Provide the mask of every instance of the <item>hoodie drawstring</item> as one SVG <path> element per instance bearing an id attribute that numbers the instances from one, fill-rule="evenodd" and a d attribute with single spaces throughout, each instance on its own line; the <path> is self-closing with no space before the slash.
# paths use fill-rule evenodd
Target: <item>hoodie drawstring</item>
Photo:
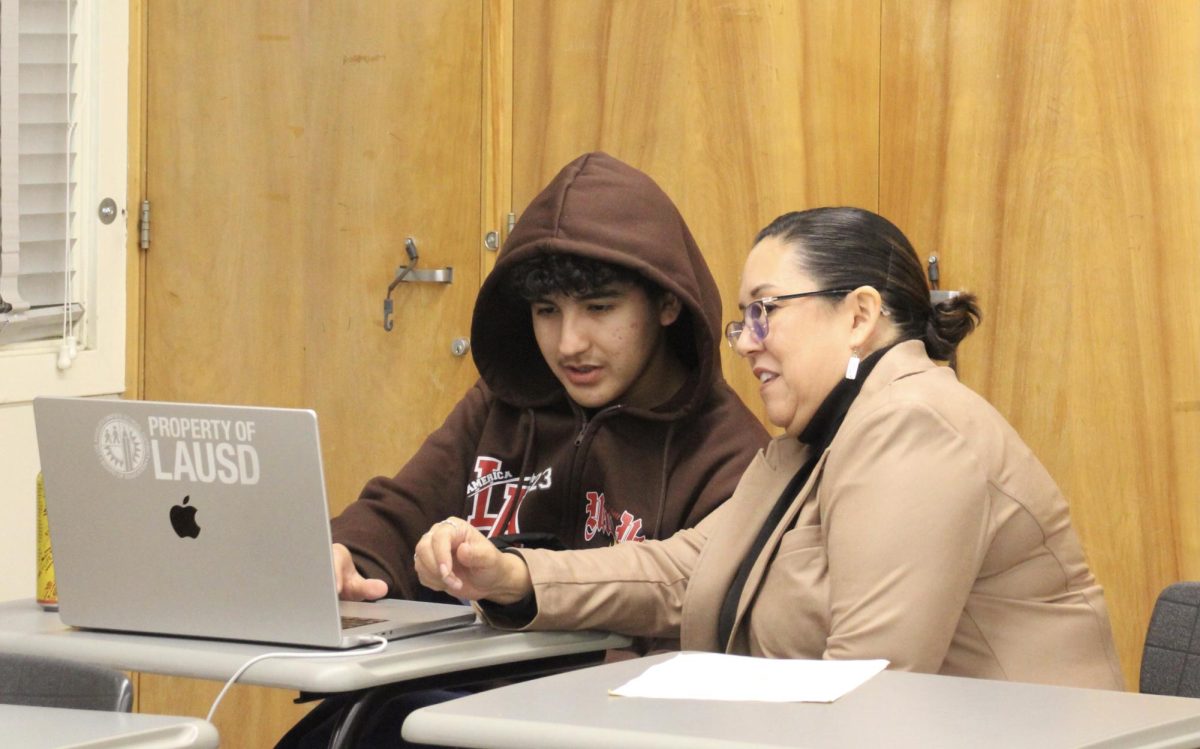
<path id="1" fill-rule="evenodd" d="M 518 481 L 517 490 L 506 514 L 498 519 L 488 538 L 501 535 L 505 535 L 510 519 L 514 518 L 524 497 L 528 471 L 531 462 L 536 431 L 536 416 L 533 408 L 527 408 L 526 413 L 529 420 L 529 429 L 525 444 L 522 461 L 518 475 Z"/>
<path id="2" fill-rule="evenodd" d="M 665 511 L 668 480 L 669 450 L 678 422 L 674 420 L 668 424 L 667 432 L 664 439 L 662 454 L 662 465 L 660 479 L 660 487 L 658 501 L 658 510 L 652 535 L 646 536 L 648 538 L 661 538 L 662 523 Z"/>

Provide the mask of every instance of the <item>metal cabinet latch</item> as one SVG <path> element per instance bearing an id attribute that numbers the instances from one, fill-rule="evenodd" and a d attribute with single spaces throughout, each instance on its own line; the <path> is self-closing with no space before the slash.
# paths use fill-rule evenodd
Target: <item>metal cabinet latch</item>
<path id="1" fill-rule="evenodd" d="M 931 303 L 936 305 L 941 302 L 957 297 L 961 292 L 953 290 L 944 290 L 940 289 L 940 265 L 937 255 L 931 255 L 928 259 L 927 273 L 929 278 Z"/>
<path id="2" fill-rule="evenodd" d="M 395 275 L 388 287 L 384 303 L 384 314 L 383 321 L 385 330 L 390 332 L 394 328 L 393 313 L 394 309 L 391 295 L 394 289 L 402 282 L 413 283 L 433 283 L 450 284 L 453 280 L 453 268 L 449 267 L 430 269 L 417 269 L 419 255 L 415 241 L 412 237 L 407 237 L 405 243 L 405 251 L 409 259 L 409 264 L 398 266 Z"/>

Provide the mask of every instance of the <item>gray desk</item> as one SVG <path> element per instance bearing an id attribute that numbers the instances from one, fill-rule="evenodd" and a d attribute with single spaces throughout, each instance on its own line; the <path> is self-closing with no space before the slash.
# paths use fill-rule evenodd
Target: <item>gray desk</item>
<path id="1" fill-rule="evenodd" d="M 607 696 L 607 692 L 669 655 L 582 669 L 497 689 L 415 711 L 405 722 L 402 735 L 409 740 L 466 747 L 596 749 L 618 746 L 625 748 L 745 749 L 775 747 L 964 747 L 981 748 L 1092 747 L 1110 749 L 1129 747 L 1200 747 L 1200 700 L 886 671 L 833 704 L 728 702 L 636 699 Z"/>
<path id="2" fill-rule="evenodd" d="M 600 660 L 605 650 L 629 646 L 631 639 L 610 633 L 576 632 L 519 633 L 498 631 L 480 624 L 463 628 L 392 641 L 386 649 L 376 654 L 314 659 L 268 659 L 254 664 L 238 681 L 242 683 L 295 690 L 317 696 L 335 693 L 352 693 L 335 734 L 335 745 L 353 745 L 362 718 L 391 694 L 411 689 L 456 687 L 503 677 L 528 677 Z M 128 670 L 224 681 L 252 657 L 268 652 L 316 652 L 298 648 L 222 641 L 76 630 L 63 624 L 56 613 L 43 612 L 32 598 L 0 603 L 0 649 L 16 653 L 53 656 Z"/>
<path id="3" fill-rule="evenodd" d="M 85 749 L 89 747 L 117 747 L 167 749 L 215 749 L 218 745 L 218 733 L 212 724 L 200 719 L 85 710 L 18 706 L 0 704 L 0 738 L 5 746 L 26 749 Z"/>
<path id="4" fill-rule="evenodd" d="M 253 665 L 238 681 L 242 683 L 320 693 L 345 692 L 455 672 L 591 653 L 628 646 L 630 639 L 609 633 L 581 632 L 518 633 L 498 631 L 482 625 L 392 641 L 380 654 L 314 659 L 269 659 Z M 300 648 L 232 642 L 77 630 L 63 625 L 57 614 L 43 612 L 31 598 L 0 603 L 0 648 L 10 652 L 53 656 L 121 669 L 224 681 L 251 657 L 267 652 L 307 652 Z"/>

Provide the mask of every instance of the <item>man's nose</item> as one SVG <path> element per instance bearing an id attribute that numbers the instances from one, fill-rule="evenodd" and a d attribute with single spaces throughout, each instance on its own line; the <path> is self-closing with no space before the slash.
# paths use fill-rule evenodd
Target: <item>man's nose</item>
<path id="1" fill-rule="evenodd" d="M 573 356 L 586 351 L 590 344 L 590 338 L 588 334 L 586 321 L 582 319 L 571 311 L 564 311 L 562 318 L 562 324 L 559 345 L 560 353 L 565 356 Z"/>

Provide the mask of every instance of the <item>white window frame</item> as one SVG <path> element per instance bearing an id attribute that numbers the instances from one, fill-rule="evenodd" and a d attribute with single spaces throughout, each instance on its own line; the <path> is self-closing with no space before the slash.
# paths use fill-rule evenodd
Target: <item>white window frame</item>
<path id="1" fill-rule="evenodd" d="M 78 8 L 79 110 L 76 204 L 78 271 L 76 277 L 86 308 L 85 339 L 79 341 L 77 356 L 66 370 L 58 367 L 60 340 L 0 345 L 0 403 L 26 402 L 38 395 L 87 395 L 116 394 L 125 391 L 126 323 L 126 239 L 128 143 L 129 0 L 83 0 Z M 98 206 L 106 196 L 115 200 L 119 215 L 107 226 L 99 221 Z"/>

